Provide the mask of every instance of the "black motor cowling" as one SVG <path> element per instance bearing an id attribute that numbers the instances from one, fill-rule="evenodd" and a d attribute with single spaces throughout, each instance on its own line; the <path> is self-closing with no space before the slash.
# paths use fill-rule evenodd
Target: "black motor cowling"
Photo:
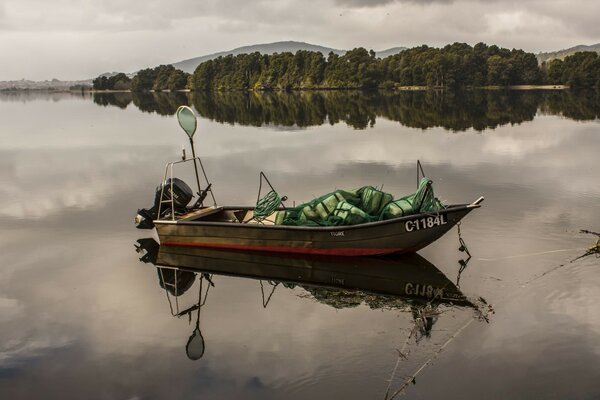
<path id="1" fill-rule="evenodd" d="M 159 185 L 156 190 L 155 201 L 155 207 L 157 204 L 157 200 L 160 196 L 162 188 L 164 187 L 163 197 L 163 201 L 169 201 L 172 197 L 174 200 L 174 208 L 176 212 L 183 212 L 193 197 L 193 191 L 185 182 L 177 178 L 172 178 L 172 186 L 171 184 L 171 178 L 168 178 L 163 185 Z M 165 208 L 171 208 L 171 202 L 165 203 Z M 171 186 L 173 191 L 171 193 Z"/>
<path id="2" fill-rule="evenodd" d="M 193 191 L 185 182 L 177 178 L 169 178 L 162 184 L 157 186 L 155 194 L 154 205 L 148 209 L 139 209 L 135 220 L 137 229 L 151 229 L 155 226 L 152 221 L 160 217 L 165 217 L 171 215 L 173 211 L 177 214 L 185 212 L 187 206 L 193 197 Z M 157 214 L 160 207 L 160 216 Z M 162 203 L 161 200 L 161 192 L 162 194 Z"/>

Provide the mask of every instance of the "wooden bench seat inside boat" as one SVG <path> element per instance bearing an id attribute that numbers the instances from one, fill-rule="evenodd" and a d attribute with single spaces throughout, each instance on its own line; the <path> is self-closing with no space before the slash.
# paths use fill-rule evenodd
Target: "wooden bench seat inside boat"
<path id="1" fill-rule="evenodd" d="M 209 207 L 187 213 L 180 216 L 179 220 L 188 221 L 193 221 L 198 220 L 216 222 L 246 223 L 251 224 L 273 225 L 275 220 L 275 213 L 272 214 L 265 219 L 259 222 L 253 219 L 253 209 L 241 209 L 237 210 L 233 209 L 225 209 L 221 206 L 217 207 Z"/>
<path id="2" fill-rule="evenodd" d="M 223 209 L 222 205 L 218 207 L 210 207 L 204 208 L 190 212 L 187 213 L 180 216 L 179 220 L 194 220 L 202 218 L 221 212 Z"/>
<path id="3" fill-rule="evenodd" d="M 248 210 L 243 220 L 243 223 L 253 224 L 270 225 L 274 225 L 275 219 L 275 212 L 271 214 L 265 218 L 259 221 L 255 220 L 253 210 Z"/>

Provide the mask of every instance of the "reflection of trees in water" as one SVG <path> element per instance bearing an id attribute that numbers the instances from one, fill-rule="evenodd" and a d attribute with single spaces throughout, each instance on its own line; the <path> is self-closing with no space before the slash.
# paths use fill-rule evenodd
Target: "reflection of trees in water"
<path id="1" fill-rule="evenodd" d="M 120 92 L 116 93 L 93 93 L 93 99 L 94 103 L 102 106 L 106 106 L 110 105 L 120 107 L 118 108 L 124 109 L 131 103 L 132 99 L 132 94 L 128 92 Z"/>
<path id="2" fill-rule="evenodd" d="M 592 120 L 600 118 L 600 92 L 588 90 L 589 91 L 569 91 L 551 92 L 547 94 L 546 99 L 541 108 L 543 112 L 554 115 L 560 115 L 577 121 Z"/>
<path id="3" fill-rule="evenodd" d="M 423 129 L 439 127 L 454 131 L 472 129 L 481 131 L 508 124 L 516 124 L 533 120 L 538 110 L 555 115 L 560 115 L 577 120 L 588 120 L 600 117 L 600 97 L 598 92 L 546 91 L 513 91 L 473 90 L 460 92 L 444 91 L 404 91 L 400 92 L 354 91 L 253 92 L 195 92 L 190 94 L 178 93 L 103 93 L 94 95 L 94 101 L 101 105 L 111 104 L 124 108 L 132 101 L 141 111 L 169 115 L 174 114 L 180 105 L 191 103 L 202 117 L 223 123 L 257 126 L 269 125 L 305 127 L 344 122 L 355 129 L 363 129 L 374 125 L 377 117 L 399 122 L 405 126 Z"/>
<path id="4" fill-rule="evenodd" d="M 188 99 L 185 93 L 177 92 L 168 93 L 162 92 L 156 93 L 132 93 L 133 101 L 134 105 L 144 112 L 152 113 L 156 113 L 160 115 L 174 115 L 179 106 L 188 104 Z"/>
<path id="5" fill-rule="evenodd" d="M 442 127 L 449 130 L 460 131 L 472 128 L 479 131 L 507 124 L 516 124 L 532 120 L 536 113 L 539 102 L 539 94 L 531 92 L 471 91 L 473 92 L 406 92 L 394 97 L 386 106 L 382 115 L 391 120 L 397 121 L 407 126 L 424 129 L 434 127 Z"/>
<path id="6" fill-rule="evenodd" d="M 22 90 L 0 90 L 0 102 L 13 102 L 26 103 L 34 101 L 40 101 L 57 102 L 68 99 L 77 99 L 88 100 L 91 96 L 88 91 L 70 91 L 66 92 L 62 91 L 34 90 Z"/>
<path id="7" fill-rule="evenodd" d="M 142 93 L 120 92 L 110 93 L 98 92 L 93 94 L 93 102 L 102 106 L 112 105 L 124 109 L 132 102 L 139 109 L 144 112 L 153 113 L 157 113 L 161 115 L 173 115 L 180 105 L 188 104 L 188 99 L 186 94 L 178 92 L 170 93 Z"/>
<path id="8" fill-rule="evenodd" d="M 325 124 L 326 110 L 320 98 L 315 98 L 313 93 L 306 92 L 300 93 L 291 93 L 285 92 L 281 93 L 231 92 L 201 93 L 193 93 L 192 103 L 201 116 L 223 123 L 237 123 L 243 125 L 259 126 L 271 124 L 275 125 L 304 127 Z"/>
<path id="9" fill-rule="evenodd" d="M 403 125 L 422 129 L 439 126 L 451 130 L 464 130 L 470 128 L 482 130 L 510 123 L 519 123 L 533 119 L 540 101 L 540 92 L 505 92 L 477 91 L 461 93 L 436 91 L 380 92 L 346 91 L 330 91 L 332 92 L 252 93 L 194 93 L 193 104 L 202 116 L 216 121 L 258 126 L 266 124 L 303 127 L 327 123 L 334 124 L 342 121 L 357 129 L 364 129 L 375 124 L 376 116 L 399 122 Z"/>

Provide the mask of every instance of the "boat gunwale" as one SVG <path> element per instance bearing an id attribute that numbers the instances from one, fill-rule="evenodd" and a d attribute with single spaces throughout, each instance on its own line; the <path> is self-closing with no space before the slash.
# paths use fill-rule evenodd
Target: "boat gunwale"
<path id="1" fill-rule="evenodd" d="M 194 220 L 190 221 L 186 220 L 153 220 L 155 226 L 160 225 L 213 226 L 211 227 L 234 227 L 238 228 L 245 227 L 253 229 L 265 229 L 309 231 L 324 231 L 357 230 L 404 222 L 409 220 L 418 219 L 424 216 L 432 216 L 442 214 L 448 214 L 465 210 L 471 210 L 476 208 L 480 208 L 482 204 L 460 204 L 458 205 L 452 205 L 442 210 L 409 215 L 390 219 L 370 222 L 354 225 L 324 226 L 309 226 L 277 225 L 252 224 L 237 222 L 223 222 Z M 230 206 L 222 206 L 224 210 L 232 210 L 254 209 L 254 207 L 244 206 L 240 207 Z"/>

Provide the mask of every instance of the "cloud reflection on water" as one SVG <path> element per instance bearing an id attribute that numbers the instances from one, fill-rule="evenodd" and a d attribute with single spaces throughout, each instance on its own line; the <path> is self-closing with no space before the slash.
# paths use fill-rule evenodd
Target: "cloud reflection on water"
<path id="1" fill-rule="evenodd" d="M 0 210 L 0 249 L 5 263 L 0 273 L 2 356 L 13 365 L 26 365 L 7 381 L 0 380 L 0 390 L 13 398 L 29 394 L 50 397 L 76 397 L 128 397 L 150 395 L 158 397 L 297 397 L 324 396 L 373 397 L 387 378 L 412 317 L 405 313 L 369 310 L 366 306 L 340 310 L 300 297 L 300 289 L 277 292 L 267 311 L 262 307 L 258 283 L 239 279 L 221 278 L 206 311 L 204 333 L 211 345 L 201 363 L 191 365 L 182 349 L 193 328 L 184 319 L 173 319 L 152 268 L 138 263 L 132 244 L 139 234 L 131 221 L 136 208 L 149 205 L 166 161 L 178 158 L 185 139 L 173 117 L 141 112 L 136 108 L 102 107 L 66 96 L 70 101 L 4 102 L 0 111 L 5 130 L 0 133 L 0 195 L 6 202 Z M 579 246 L 580 238 L 568 231 L 599 225 L 596 152 L 600 145 L 597 121 L 579 122 L 540 110 L 537 102 L 532 117 L 514 126 L 508 123 L 478 133 L 471 127 L 456 134 L 435 126 L 422 131 L 379 116 L 372 130 L 354 130 L 350 124 L 307 125 L 301 132 L 287 132 L 285 127 L 248 126 L 234 121 L 233 127 L 201 117 L 197 148 L 215 185 L 216 198 L 224 203 L 252 203 L 255 199 L 259 171 L 265 169 L 274 185 L 293 200 L 300 201 L 331 190 L 332 186 L 351 187 L 373 182 L 398 195 L 414 190 L 414 162 L 421 158 L 438 194 L 450 202 L 473 200 L 482 194 L 487 197 L 483 208 L 461 227 L 475 257 L 460 282 L 465 291 L 498 300 L 561 259 L 556 256 L 485 262 L 478 259 Z M 586 332 L 539 337 L 530 315 L 518 316 L 520 304 L 504 309 L 505 323 L 475 328 L 466 343 L 456 344 L 459 353 L 470 354 L 466 360 L 451 358 L 467 367 L 473 365 L 469 345 L 486 349 L 494 361 L 505 351 L 505 334 L 519 321 L 523 329 L 512 339 L 511 355 L 527 367 L 531 358 L 548 363 L 560 357 L 570 362 L 579 354 L 594 354 L 593 340 L 598 331 L 595 304 L 587 298 L 595 293 L 580 282 L 593 282 L 585 269 L 566 281 L 549 279 L 547 287 L 533 288 L 526 304 L 535 308 L 537 294 L 560 293 L 549 305 L 550 313 L 571 314 L 580 327 L 587 320 Z M 454 309 L 440 319 L 439 332 L 402 368 L 407 374 L 464 319 L 466 312 Z M 456 274 L 456 235 L 448 235 L 424 252 L 448 276 Z M 574 338 L 568 354 L 549 354 L 520 345 L 565 344 L 564 337 Z M 553 333 L 565 328 L 546 314 L 538 323 Z M 454 366 L 435 370 L 454 378 L 465 369 Z M 582 376 L 588 365 L 573 365 L 573 373 Z M 490 377 L 472 385 L 481 390 Z M 260 389 L 248 383 L 261 381 Z M 65 385 L 55 385 L 58 376 Z"/>

